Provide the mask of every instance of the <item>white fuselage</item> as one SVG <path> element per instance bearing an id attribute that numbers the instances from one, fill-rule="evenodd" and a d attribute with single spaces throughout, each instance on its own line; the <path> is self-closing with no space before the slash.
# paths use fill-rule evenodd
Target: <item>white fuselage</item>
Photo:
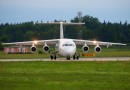
<path id="1" fill-rule="evenodd" d="M 58 54 L 62 56 L 73 56 L 76 52 L 76 45 L 72 39 L 60 39 L 60 40 L 57 46 Z"/>

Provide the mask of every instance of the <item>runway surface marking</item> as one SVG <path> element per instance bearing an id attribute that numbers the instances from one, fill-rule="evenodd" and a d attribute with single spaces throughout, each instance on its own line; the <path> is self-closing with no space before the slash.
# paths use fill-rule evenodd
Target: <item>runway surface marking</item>
<path id="1" fill-rule="evenodd" d="M 130 61 L 130 57 L 101 57 L 103 58 L 97 57 L 99 58 L 80 58 L 79 60 L 75 60 L 71 59 L 72 60 L 67 60 L 64 58 L 57 58 L 56 60 L 52 60 L 49 58 L 45 58 L 31 59 L 0 59 L 0 62 L 4 62 L 13 61 Z"/>

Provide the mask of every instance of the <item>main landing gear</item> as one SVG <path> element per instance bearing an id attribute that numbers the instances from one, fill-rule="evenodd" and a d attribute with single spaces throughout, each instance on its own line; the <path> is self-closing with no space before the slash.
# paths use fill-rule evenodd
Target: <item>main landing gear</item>
<path id="1" fill-rule="evenodd" d="M 75 53 L 73 56 L 73 60 L 77 60 L 76 59 L 78 60 L 80 56 L 80 54 L 79 53 Z M 70 56 L 67 56 L 66 59 L 69 60 L 70 60 Z"/>
<path id="2" fill-rule="evenodd" d="M 56 60 L 57 56 L 56 58 L 56 52 L 51 52 L 50 55 L 51 60 L 54 60 L 52 59 Z"/>
<path id="3" fill-rule="evenodd" d="M 79 53 L 75 53 L 73 57 L 73 60 L 77 59 L 78 60 L 80 56 L 80 54 Z"/>
<path id="4" fill-rule="evenodd" d="M 54 60 L 52 59 L 56 60 L 58 58 L 56 56 L 57 52 L 51 52 L 50 55 L 51 60 Z M 79 53 L 75 53 L 73 56 L 73 60 L 78 60 L 80 56 L 80 54 Z M 70 56 L 67 56 L 66 59 L 69 60 L 70 60 Z"/>
<path id="5" fill-rule="evenodd" d="M 70 56 L 67 56 L 66 59 L 69 60 L 70 60 Z"/>

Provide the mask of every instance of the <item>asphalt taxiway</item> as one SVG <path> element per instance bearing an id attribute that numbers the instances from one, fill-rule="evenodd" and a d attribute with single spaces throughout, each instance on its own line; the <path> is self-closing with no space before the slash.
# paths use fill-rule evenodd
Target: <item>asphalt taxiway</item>
<path id="1" fill-rule="evenodd" d="M 78 60 L 73 60 L 71 57 L 71 60 L 67 60 L 64 58 L 57 58 L 56 60 L 52 60 L 49 58 L 45 58 L 31 59 L 0 59 L 0 62 L 4 62 L 13 61 L 130 61 L 130 57 L 99 57 L 95 58 L 81 58 Z"/>

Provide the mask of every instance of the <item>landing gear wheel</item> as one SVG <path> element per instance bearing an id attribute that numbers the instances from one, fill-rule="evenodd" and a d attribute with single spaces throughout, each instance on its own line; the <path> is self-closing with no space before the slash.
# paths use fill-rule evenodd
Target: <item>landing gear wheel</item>
<path id="1" fill-rule="evenodd" d="M 51 60 L 53 60 L 53 56 L 51 54 L 50 56 Z"/>
<path id="2" fill-rule="evenodd" d="M 79 57 L 78 55 L 76 59 L 77 59 L 78 61 Z"/>
<path id="3" fill-rule="evenodd" d="M 73 60 L 75 60 L 75 54 L 73 57 Z"/>
<path id="4" fill-rule="evenodd" d="M 56 52 L 51 52 L 50 55 L 51 60 L 55 59 L 56 61 Z"/>
<path id="5" fill-rule="evenodd" d="M 75 53 L 73 57 L 73 60 L 77 59 L 78 60 L 80 56 L 80 54 L 79 53 Z"/>
<path id="6" fill-rule="evenodd" d="M 55 61 L 56 59 L 56 54 L 54 57 Z"/>
<path id="7" fill-rule="evenodd" d="M 70 60 L 70 56 L 67 56 L 67 60 Z"/>

